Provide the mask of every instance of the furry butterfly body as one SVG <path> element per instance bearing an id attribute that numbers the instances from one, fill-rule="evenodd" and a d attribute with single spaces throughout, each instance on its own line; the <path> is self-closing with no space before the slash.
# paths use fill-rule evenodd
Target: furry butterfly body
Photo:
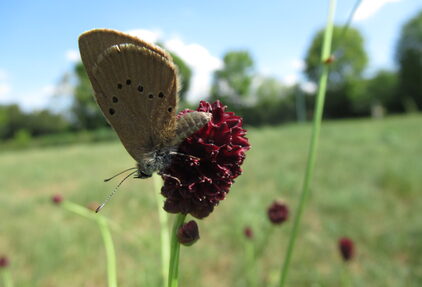
<path id="1" fill-rule="evenodd" d="M 177 74 L 177 70 L 170 55 L 162 49 L 131 36 L 120 32 L 104 29 L 95 29 L 82 34 L 79 39 L 79 46 L 82 60 L 95 93 L 95 98 L 102 112 L 119 137 L 122 143 L 128 152 L 137 162 L 137 172 L 136 177 L 143 178 L 151 176 L 153 172 L 162 170 L 170 164 L 172 155 L 177 154 L 177 147 L 186 138 L 204 126 L 211 118 L 210 113 L 194 112 L 185 114 L 179 118 L 176 117 L 179 87 Z"/>

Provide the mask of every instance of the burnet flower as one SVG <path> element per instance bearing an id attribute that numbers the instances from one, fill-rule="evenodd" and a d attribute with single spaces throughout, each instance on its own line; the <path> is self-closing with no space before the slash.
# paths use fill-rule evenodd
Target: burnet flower
<path id="1" fill-rule="evenodd" d="M 178 229 L 177 234 L 178 241 L 182 244 L 186 246 L 190 246 L 194 244 L 200 238 L 199 233 L 199 229 L 197 224 L 194 220 L 188 221 L 190 222 L 185 223 Z"/>
<path id="2" fill-rule="evenodd" d="M 267 212 L 269 220 L 274 224 L 280 224 L 284 222 L 288 219 L 289 211 L 288 207 L 284 202 L 278 201 L 274 201 L 268 208 Z"/>
<path id="3" fill-rule="evenodd" d="M 162 188 L 162 195 L 166 198 L 164 208 L 167 212 L 189 214 L 200 219 L 208 216 L 219 202 L 225 198 L 235 178 L 241 174 L 241 165 L 245 158 L 245 153 L 250 147 L 246 134 L 246 130 L 242 128 L 242 118 L 231 112 L 225 111 L 227 107 L 222 105 L 219 100 L 212 104 L 201 100 L 197 111 L 212 112 L 212 119 L 206 126 L 184 140 L 177 150 L 179 154 L 174 157 L 170 166 L 163 171 L 164 184 Z M 178 116 L 192 111 L 186 110 L 181 112 Z"/>
<path id="4" fill-rule="evenodd" d="M 350 261 L 354 256 L 355 252 L 355 248 L 353 240 L 350 240 L 352 239 L 345 237 L 343 237 L 339 239 L 338 243 L 338 247 L 341 255 L 344 261 Z"/>

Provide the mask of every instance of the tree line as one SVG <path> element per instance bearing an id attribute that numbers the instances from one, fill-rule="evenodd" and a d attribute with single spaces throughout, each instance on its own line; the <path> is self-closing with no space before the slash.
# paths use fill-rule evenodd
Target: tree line
<path id="1" fill-rule="evenodd" d="M 379 117 L 385 114 L 409 112 L 422 110 L 422 10 L 403 26 L 395 50 L 396 70 L 379 70 L 369 77 L 364 74 L 369 60 L 364 47 L 364 38 L 356 28 L 349 28 L 346 32 L 343 27 L 335 26 L 333 34 L 333 53 L 324 113 L 326 118 L 342 118 L 374 116 Z M 261 75 L 256 71 L 254 60 L 247 50 L 228 51 L 223 58 L 223 67 L 214 73 L 212 86 L 207 100 L 213 101 L 219 99 L 233 111 L 243 116 L 245 123 L 254 126 L 279 124 L 285 122 L 311 119 L 315 97 L 315 92 L 304 89 L 299 85 L 287 86 L 275 78 Z M 0 139 L 31 137 L 54 133 L 93 130 L 108 127 L 93 97 L 93 91 L 82 63 L 77 63 L 74 70 L 76 82 L 73 92 L 73 101 L 67 116 L 53 113 L 47 110 L 24 114 L 17 105 L 0 106 Z M 317 83 L 321 70 L 320 52 L 322 47 L 323 29 L 315 34 L 306 53 L 303 74 L 309 82 Z M 185 96 L 189 89 L 192 72 L 188 65 L 177 55 L 172 54 L 175 63 L 178 67 L 182 83 L 180 94 L 182 107 L 191 107 Z"/>

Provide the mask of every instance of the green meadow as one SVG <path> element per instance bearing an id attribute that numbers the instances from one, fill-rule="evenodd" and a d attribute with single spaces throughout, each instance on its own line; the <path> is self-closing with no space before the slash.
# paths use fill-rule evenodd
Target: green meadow
<path id="1" fill-rule="evenodd" d="M 323 122 L 315 172 L 288 279 L 288 286 L 342 286 L 341 281 L 345 274 L 351 277 L 352 286 L 422 286 L 422 115 L 411 115 L 380 120 L 367 119 Z M 118 141 L 98 142 L 0 152 L 0 253 L 5 253 L 11 259 L 10 270 L 17 287 L 106 286 L 106 259 L 100 233 L 95 223 L 71 213 L 51 203 L 51 196 L 60 193 L 68 200 L 85 206 L 92 202 L 101 202 L 119 181 L 104 183 L 103 179 L 134 165 L 133 161 Z M 221 287 L 247 287 L 245 271 L 247 259 L 245 249 L 251 242 L 245 239 L 243 228 L 251 226 L 255 235 L 253 242 L 261 242 L 268 231 L 271 235 L 261 257 L 257 260 L 255 269 L 257 286 L 276 286 L 304 174 L 311 128 L 311 124 L 291 124 L 282 126 L 250 129 L 248 135 L 252 148 L 248 153 L 243 167 L 244 173 L 237 180 L 227 197 L 208 218 L 198 221 L 201 239 L 191 247 L 181 247 L 180 286 Z M 113 222 L 112 234 L 116 248 L 119 286 L 162 286 L 160 275 L 160 237 L 156 198 L 151 180 L 130 179 L 122 185 L 119 192 L 101 212 Z M 266 208 L 276 199 L 282 199 L 290 206 L 290 219 L 281 226 L 271 226 L 266 217 Z M 348 264 L 343 264 L 337 249 L 337 239 L 347 235 L 356 243 L 356 257 Z"/>

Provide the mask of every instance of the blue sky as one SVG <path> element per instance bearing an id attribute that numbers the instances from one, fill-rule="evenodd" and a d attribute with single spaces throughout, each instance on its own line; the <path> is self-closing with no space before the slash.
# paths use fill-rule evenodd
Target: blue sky
<path id="1" fill-rule="evenodd" d="M 250 51 L 255 61 L 257 71 L 263 74 L 274 76 L 288 84 L 303 80 L 301 73 L 302 61 L 313 35 L 326 23 L 328 1 L 303 0 L 299 1 L 182 1 L 39 1 L 0 1 L 0 103 L 18 103 L 27 110 L 50 107 L 56 103 L 53 96 L 58 82 L 65 73 L 69 73 L 78 57 L 77 39 L 82 32 L 94 28 L 107 28 L 133 32 L 148 40 L 160 40 L 192 66 L 195 80 L 189 97 L 194 100 L 206 95 L 213 70 L 221 66 L 221 59 L 226 51 L 234 49 L 246 49 Z M 370 58 L 368 74 L 380 68 L 394 68 L 394 50 L 401 26 L 422 8 L 422 2 L 417 0 L 364 0 L 352 24 L 362 32 L 365 39 L 365 46 Z M 335 19 L 337 24 L 344 24 L 356 0 L 338 0 Z"/>

